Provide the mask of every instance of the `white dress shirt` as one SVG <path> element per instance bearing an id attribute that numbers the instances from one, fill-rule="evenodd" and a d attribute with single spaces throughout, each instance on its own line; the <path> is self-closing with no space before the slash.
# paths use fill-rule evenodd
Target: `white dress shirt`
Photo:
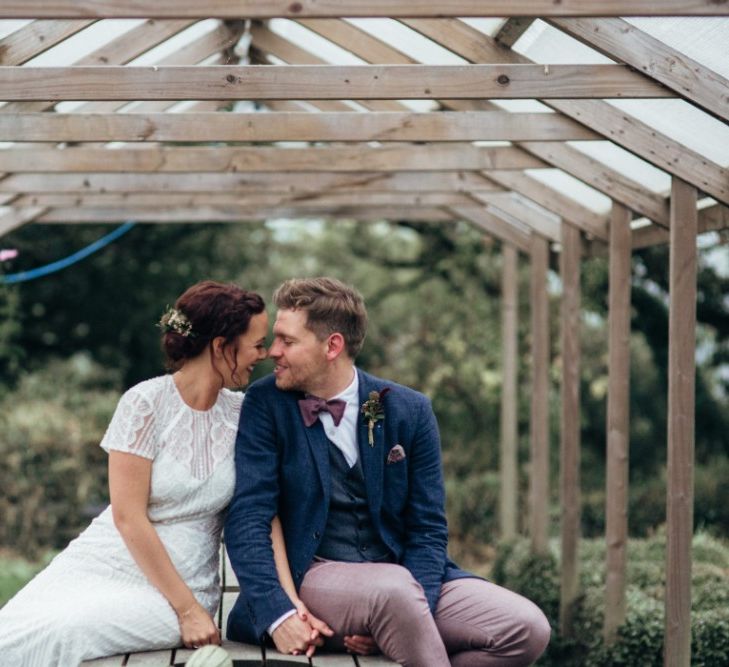
<path id="1" fill-rule="evenodd" d="M 357 425 L 359 414 L 359 384 L 357 372 L 354 368 L 354 378 L 347 388 L 330 400 L 338 399 L 346 401 L 345 411 L 339 425 L 335 427 L 332 415 L 327 412 L 320 412 L 319 417 L 328 438 L 342 453 L 351 469 L 356 463 L 359 457 L 357 437 Z"/>

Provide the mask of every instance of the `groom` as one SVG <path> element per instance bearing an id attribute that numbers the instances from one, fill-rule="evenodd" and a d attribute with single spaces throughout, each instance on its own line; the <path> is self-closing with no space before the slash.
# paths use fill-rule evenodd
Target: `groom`
<path id="1" fill-rule="evenodd" d="M 228 619 L 228 638 L 256 643 L 268 632 L 281 653 L 305 652 L 315 640 L 311 625 L 297 615 L 277 576 L 270 537 L 272 518 L 279 514 L 294 582 L 310 612 L 326 622 L 336 633 L 326 644 L 365 653 L 376 646 L 392 660 L 411 667 L 529 665 L 544 651 L 551 631 L 543 613 L 527 599 L 459 569 L 447 556 L 447 534 L 438 427 L 428 398 L 408 388 L 370 375 L 353 366 L 366 334 L 367 316 L 362 297 L 356 290 L 332 278 L 290 279 L 278 288 L 273 299 L 278 309 L 269 356 L 275 361 L 274 374 L 251 385 L 243 403 L 236 447 L 236 488 L 224 528 L 228 552 L 242 591 Z"/>

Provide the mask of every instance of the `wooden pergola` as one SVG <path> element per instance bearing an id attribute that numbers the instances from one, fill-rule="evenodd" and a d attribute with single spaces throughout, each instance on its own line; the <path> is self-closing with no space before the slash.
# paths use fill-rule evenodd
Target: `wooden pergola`
<path id="1" fill-rule="evenodd" d="M 729 17 L 729 2 L 714 0 L 437 0 L 209 0 L 2 0 L 0 19 L 27 19 L 0 40 L 0 142 L 0 235 L 26 224 L 47 223 L 258 221 L 279 217 L 379 220 L 466 221 L 501 243 L 503 250 L 503 397 L 501 421 L 501 530 L 504 537 L 514 537 L 517 523 L 517 268 L 520 258 L 529 262 L 531 287 L 531 462 L 529 532 L 535 552 L 547 550 L 549 481 L 548 392 L 549 339 L 547 279 L 550 251 L 558 252 L 562 284 L 561 345 L 563 362 L 560 466 L 562 578 L 561 626 L 569 634 L 578 591 L 579 479 L 580 262 L 590 252 L 609 256 L 609 379 L 607 429 L 607 567 L 605 635 L 611 641 L 625 615 L 628 473 L 630 286 L 631 250 L 670 243 L 670 303 L 665 665 L 689 666 L 693 481 L 696 234 L 729 227 L 729 166 L 712 159 L 608 101 L 615 99 L 677 99 L 705 116 L 709 125 L 729 123 L 729 80 L 626 19 L 636 16 Z M 575 64 L 532 62 L 516 46 L 538 21 L 580 42 L 610 62 Z M 660 193 L 570 142 L 611 142 L 671 178 L 670 192 Z M 446 50 L 457 64 L 423 63 L 399 44 L 346 18 L 389 18 L 404 30 Z M 537 177 L 537 170 L 553 170 L 612 201 L 610 210 L 598 210 Z M 98 45 L 71 64 L 36 65 L 33 60 L 62 43 L 81 40 L 93 30 Z M 115 37 L 103 38 L 108 19 L 144 19 Z M 307 43 L 273 28 L 271 19 L 286 19 L 314 40 Z M 504 100 L 539 100 L 540 112 L 507 110 Z M 505 17 L 489 33 L 461 17 Z M 341 63 L 323 55 L 322 44 L 344 54 Z M 428 111 L 415 111 L 407 100 L 428 100 Z"/>

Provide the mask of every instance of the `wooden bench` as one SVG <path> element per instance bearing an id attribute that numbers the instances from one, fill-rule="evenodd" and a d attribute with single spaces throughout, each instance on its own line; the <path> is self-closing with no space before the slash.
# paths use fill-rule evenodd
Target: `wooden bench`
<path id="1" fill-rule="evenodd" d="M 223 593 L 220 607 L 217 616 L 218 623 L 223 637 L 223 646 L 233 660 L 261 660 L 261 647 L 226 640 L 225 633 L 228 615 L 237 597 L 239 590 L 238 583 L 224 548 L 221 546 L 221 581 Z M 83 666 L 104 667 L 137 667 L 160 667 L 184 663 L 194 651 L 178 647 L 177 649 L 171 649 L 124 654 L 97 659 L 83 662 Z M 310 662 L 305 656 L 284 656 L 287 661 L 320 667 L 398 667 L 395 663 L 382 656 L 355 656 L 344 653 L 335 654 L 317 653 Z M 269 659 L 284 659 L 283 655 L 269 649 L 266 654 Z"/>

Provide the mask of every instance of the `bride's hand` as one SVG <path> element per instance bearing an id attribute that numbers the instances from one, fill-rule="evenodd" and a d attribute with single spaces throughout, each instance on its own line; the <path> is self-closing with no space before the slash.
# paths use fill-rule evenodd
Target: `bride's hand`
<path id="1" fill-rule="evenodd" d="M 312 629 L 312 633 L 311 640 L 316 642 L 316 645 L 321 645 L 323 641 L 320 636 L 332 637 L 335 633 L 325 622 L 312 614 L 301 600 L 297 600 L 294 604 L 297 614 L 302 621 L 308 622 Z M 307 656 L 312 657 L 316 646 L 312 644 L 307 652 Z"/>
<path id="2" fill-rule="evenodd" d="M 201 646 L 211 644 L 221 644 L 221 640 L 219 631 L 209 613 L 196 601 L 192 606 L 178 615 L 178 620 L 180 627 L 180 632 L 183 645 L 187 648 L 197 649 Z"/>

